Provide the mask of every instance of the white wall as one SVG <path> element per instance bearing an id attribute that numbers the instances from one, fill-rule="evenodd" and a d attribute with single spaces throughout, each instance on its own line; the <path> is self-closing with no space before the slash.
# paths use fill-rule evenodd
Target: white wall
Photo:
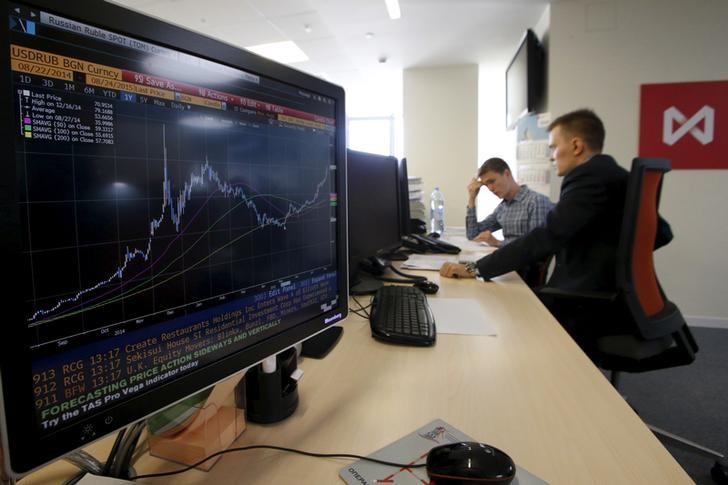
<path id="1" fill-rule="evenodd" d="M 378 73 L 370 72 L 362 76 L 362 80 L 350 81 L 344 86 L 346 93 L 346 114 L 348 118 L 363 117 L 384 117 L 391 116 L 394 121 L 394 155 L 398 158 L 404 157 L 402 144 L 403 136 L 402 105 L 402 70 L 382 70 Z"/>
<path id="2" fill-rule="evenodd" d="M 606 1 L 562 0 L 551 4 L 549 38 L 549 110 L 553 116 L 581 107 L 591 107 L 603 118 L 607 132 L 605 152 L 613 155 L 626 168 L 638 152 L 639 120 L 639 87 L 644 83 L 720 80 L 728 79 L 728 0 L 610 0 Z M 667 175 L 663 186 L 661 212 L 671 224 L 676 237 L 670 245 L 656 253 L 658 275 L 668 297 L 676 303 L 686 316 L 728 319 L 728 301 L 726 297 L 728 261 L 728 224 L 725 209 L 728 202 L 728 170 L 674 170 Z"/>
<path id="3" fill-rule="evenodd" d="M 516 130 L 506 130 L 505 123 L 505 68 L 507 55 L 503 59 L 479 65 L 478 90 L 479 95 L 478 128 L 478 157 L 469 177 L 461 183 L 461 205 L 465 205 L 467 201 L 466 183 L 475 175 L 479 166 L 486 160 L 492 157 L 499 157 L 506 161 L 517 176 L 517 167 L 515 161 L 516 149 Z M 479 193 L 477 200 L 477 214 L 479 219 L 483 219 L 494 210 L 502 200 L 483 187 Z M 502 239 L 502 233 L 497 235 Z"/>
<path id="4" fill-rule="evenodd" d="M 445 224 L 452 226 L 464 226 L 465 212 L 465 186 L 473 174 L 477 159 L 478 66 L 474 64 L 429 68 L 413 68 L 405 70 L 403 76 L 404 100 L 404 153 L 407 158 L 408 174 L 422 177 L 424 182 L 425 204 L 429 209 L 429 194 L 435 186 L 439 186 L 445 197 Z"/>
<path id="5" fill-rule="evenodd" d="M 473 172 L 487 159 L 493 157 L 500 157 L 508 163 L 518 180 L 518 168 L 516 162 L 516 129 L 506 130 L 505 125 L 506 96 L 505 77 L 506 67 L 515 53 L 517 45 L 513 45 L 511 50 L 502 52 L 500 56 L 494 57 L 479 65 L 478 86 L 478 157 Z M 480 220 L 492 212 L 502 200 L 487 190 L 481 190 L 477 200 L 477 213 Z M 548 4 L 539 19 L 532 27 L 538 38 L 547 46 L 550 12 Z M 462 194 L 463 205 L 467 199 L 464 185 Z M 502 238 L 502 233 L 497 236 Z"/>

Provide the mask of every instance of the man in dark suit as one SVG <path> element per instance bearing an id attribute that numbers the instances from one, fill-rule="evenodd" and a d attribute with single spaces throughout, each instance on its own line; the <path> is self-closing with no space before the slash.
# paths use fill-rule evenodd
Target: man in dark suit
<path id="1" fill-rule="evenodd" d="M 593 111 L 582 109 L 565 114 L 555 119 L 549 126 L 549 148 L 558 175 L 563 177 L 559 201 L 549 214 L 545 224 L 476 262 L 466 265 L 447 262 L 440 270 L 441 275 L 447 277 L 480 277 L 489 279 L 543 259 L 552 254 L 556 255 L 554 270 L 546 286 L 569 290 L 610 291 L 616 289 L 616 255 L 623 214 L 628 177 L 628 172 L 617 164 L 611 156 L 602 154 L 605 132 L 602 122 Z M 571 334 L 574 329 L 571 316 L 580 312 L 574 308 L 558 308 L 554 301 L 543 301 Z M 656 247 L 666 244 L 672 237 L 668 224 L 661 219 Z"/>

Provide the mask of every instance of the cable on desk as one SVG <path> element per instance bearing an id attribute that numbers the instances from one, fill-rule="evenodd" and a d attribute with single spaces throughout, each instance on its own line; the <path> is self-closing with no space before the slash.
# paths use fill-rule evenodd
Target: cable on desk
<path id="1" fill-rule="evenodd" d="M 355 309 L 349 308 L 349 311 L 352 313 L 357 315 L 362 318 L 367 319 L 369 318 L 367 314 L 365 313 L 360 312 L 360 311 Z"/>
<path id="2" fill-rule="evenodd" d="M 399 278 L 388 277 L 380 276 L 374 276 L 374 279 L 384 282 L 398 283 L 402 283 L 413 284 L 417 281 L 424 281 L 427 279 L 423 277 L 421 279 Z"/>
<path id="3" fill-rule="evenodd" d="M 389 267 L 390 270 L 399 275 L 411 281 L 408 282 L 417 281 L 426 281 L 428 277 L 418 275 L 414 275 L 401 272 L 401 271 L 394 266 L 390 264 Z"/>
<path id="4" fill-rule="evenodd" d="M 185 472 L 194 468 L 200 465 L 206 461 L 220 455 L 233 452 L 254 450 L 255 449 L 269 449 L 294 453 L 312 457 L 323 458 L 350 458 L 359 459 L 384 465 L 400 468 L 422 468 L 426 466 L 426 463 L 416 464 L 407 464 L 391 462 L 363 456 L 359 455 L 342 453 L 321 453 L 309 452 L 292 448 L 283 447 L 271 445 L 251 445 L 251 446 L 231 448 L 214 453 L 195 463 L 174 471 L 139 475 L 132 478 L 133 480 L 145 478 L 153 478 L 173 475 Z"/>
<path id="5" fill-rule="evenodd" d="M 65 456 L 64 460 L 74 465 L 84 472 L 94 473 L 98 474 L 102 473 L 104 468 L 100 462 L 86 451 L 82 450 L 77 450 Z"/>
<path id="6" fill-rule="evenodd" d="M 136 463 L 143 455 L 149 452 L 149 441 L 147 435 L 139 444 L 136 448 L 132 456 L 131 461 L 132 464 Z"/>
<path id="7" fill-rule="evenodd" d="M 352 295 L 351 297 L 354 301 L 359 307 L 359 309 L 349 308 L 350 311 L 363 318 L 369 319 L 369 315 L 368 310 L 371 306 L 371 300 L 367 306 L 363 306 L 361 303 L 356 297 Z"/>
<path id="8" fill-rule="evenodd" d="M 125 433 L 126 433 L 126 428 L 123 428 L 117 433 L 115 441 L 104 465 L 101 475 L 104 476 L 111 472 L 112 466 L 117 455 L 120 446 L 122 445 Z"/>
<path id="9" fill-rule="evenodd" d="M 146 425 L 146 421 L 140 421 L 130 426 L 120 445 L 111 468 L 111 477 L 127 478 L 130 474 L 129 471 L 132 465 L 132 459 L 140 437 Z"/>
<path id="10" fill-rule="evenodd" d="M 101 464 L 94 458 L 83 450 L 78 450 L 64 459 L 79 467 L 81 471 L 64 482 L 63 485 L 75 485 L 87 474 L 110 477 L 127 478 L 134 473 L 131 468 L 133 463 L 139 458 L 140 453 L 136 452 L 138 441 L 145 427 L 145 421 L 140 421 L 120 430 L 117 435 L 114 443 L 105 463 Z M 96 466 L 88 466 L 92 461 Z"/>

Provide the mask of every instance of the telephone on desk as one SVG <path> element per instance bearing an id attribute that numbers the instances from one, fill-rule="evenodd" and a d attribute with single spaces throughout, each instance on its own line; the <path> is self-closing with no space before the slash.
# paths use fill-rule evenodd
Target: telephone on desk
<path id="1" fill-rule="evenodd" d="M 411 234 L 402 237 L 402 242 L 403 246 L 417 253 L 436 253 L 457 254 L 462 250 L 456 246 L 440 240 L 417 234 Z"/>

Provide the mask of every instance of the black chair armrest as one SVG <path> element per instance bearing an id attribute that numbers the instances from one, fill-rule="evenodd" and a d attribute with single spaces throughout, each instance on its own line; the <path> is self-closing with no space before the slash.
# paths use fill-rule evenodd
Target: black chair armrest
<path id="1" fill-rule="evenodd" d="M 583 291 L 581 290 L 569 290 L 550 287 L 546 286 L 538 289 L 537 293 L 540 295 L 547 295 L 551 298 L 558 299 L 568 299 L 589 301 L 597 303 L 598 302 L 608 303 L 615 302 L 619 294 L 615 292 Z"/>

